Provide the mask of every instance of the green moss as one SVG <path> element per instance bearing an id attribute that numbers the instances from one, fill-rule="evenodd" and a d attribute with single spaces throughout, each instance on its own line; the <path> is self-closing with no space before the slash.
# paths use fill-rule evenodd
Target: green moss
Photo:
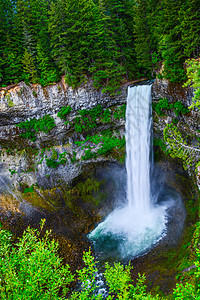
<path id="1" fill-rule="evenodd" d="M 14 105 L 13 100 L 12 102 L 10 94 L 8 94 L 5 96 L 5 100 L 6 100 L 9 107 L 13 107 Z"/>
<path id="2" fill-rule="evenodd" d="M 53 148 L 52 150 L 52 154 L 51 159 L 53 160 L 57 160 L 58 159 L 58 155 L 57 151 Z"/>
<path id="3" fill-rule="evenodd" d="M 37 93 L 33 90 L 33 93 L 34 97 L 37 97 Z"/>

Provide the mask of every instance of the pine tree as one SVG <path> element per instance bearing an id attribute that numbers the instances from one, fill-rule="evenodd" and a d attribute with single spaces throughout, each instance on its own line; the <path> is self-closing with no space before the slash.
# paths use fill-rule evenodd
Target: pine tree
<path id="1" fill-rule="evenodd" d="M 127 78 L 133 78 L 137 73 L 137 69 L 138 67 L 136 63 L 136 57 L 133 45 L 134 43 L 134 21 L 133 17 L 134 13 L 134 8 L 133 1 L 129 0 L 104 0 L 105 14 L 109 17 L 108 22 L 109 27 L 111 35 L 117 46 L 118 60 L 121 65 L 125 67 L 127 75 Z"/>
<path id="2" fill-rule="evenodd" d="M 51 3 L 49 14 L 48 31 L 50 35 L 51 54 L 59 70 L 64 74 L 67 72 L 67 62 L 69 57 L 68 50 L 69 45 L 68 41 L 68 37 L 66 21 L 65 3 L 66 2 L 62 0 L 58 0 L 56 1 Z"/>
<path id="3" fill-rule="evenodd" d="M 35 83 L 37 82 L 37 72 L 34 65 L 34 61 L 33 58 L 29 52 L 25 49 L 25 50 L 22 62 L 23 66 L 23 80 L 28 83 L 28 82 Z"/>
<path id="4" fill-rule="evenodd" d="M 200 53 L 200 5 L 199 0 L 187 0 L 186 3 L 181 6 L 179 13 L 179 17 L 181 36 L 181 43 L 184 49 L 184 55 L 189 58 L 194 57 L 199 57 Z"/>
<path id="5" fill-rule="evenodd" d="M 80 0 L 76 1 L 72 0 L 59 2 L 53 3 L 51 7 L 49 31 L 51 31 L 51 38 L 52 52 L 56 60 L 62 71 L 66 74 L 65 79 L 68 84 L 74 87 L 78 85 L 89 77 L 93 78 L 95 86 L 98 87 L 107 82 L 112 78 L 121 78 L 124 71 L 117 61 L 118 57 L 116 43 L 114 42 L 109 34 L 109 30 L 106 26 L 107 18 L 95 3 L 91 0 Z"/>
<path id="6" fill-rule="evenodd" d="M 183 64 L 185 60 L 184 49 L 182 43 L 182 36 L 179 16 L 179 12 L 181 8 L 182 2 L 181 0 L 162 0 L 162 8 L 160 15 L 160 23 L 157 32 L 159 31 L 160 35 L 159 48 L 161 53 L 164 60 L 164 70 L 163 74 L 165 78 L 173 82 L 180 82 L 186 79 L 185 72 L 183 68 Z"/>
<path id="7" fill-rule="evenodd" d="M 59 80 L 59 75 L 57 71 L 57 69 L 54 64 L 50 59 L 47 52 L 45 52 L 45 48 L 43 47 L 42 46 L 40 42 L 39 41 L 36 47 L 37 51 L 37 54 L 36 58 L 38 70 L 39 81 L 42 86 L 45 86 L 49 84 Z"/>
<path id="8" fill-rule="evenodd" d="M 16 83 L 20 80 L 21 74 L 21 59 L 20 55 L 21 48 L 18 42 L 18 32 L 15 32 L 15 2 L 10 0 L 3 0 L 0 4 L 0 20 L 1 24 L 0 29 L 0 37 L 1 41 L 0 46 L 0 84 L 6 85 L 12 83 Z"/>
<path id="9" fill-rule="evenodd" d="M 135 48 L 137 59 L 138 64 L 141 69 L 146 69 L 146 74 L 151 73 L 151 74 L 155 73 L 155 66 L 154 62 L 157 52 L 157 46 L 158 42 L 154 34 L 155 18 L 156 9 L 158 4 L 158 0 L 137 0 L 135 6 L 134 13 L 134 17 L 135 25 L 134 23 L 135 43 Z"/>

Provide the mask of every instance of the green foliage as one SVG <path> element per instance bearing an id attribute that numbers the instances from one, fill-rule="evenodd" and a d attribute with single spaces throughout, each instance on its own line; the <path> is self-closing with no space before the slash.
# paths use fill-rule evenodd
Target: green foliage
<path id="1" fill-rule="evenodd" d="M 9 169 L 9 171 L 11 174 L 12 175 L 16 173 L 17 173 L 17 171 L 13 169 Z"/>
<path id="2" fill-rule="evenodd" d="M 111 131 L 107 130 L 109 131 L 104 131 L 101 135 L 97 134 L 93 136 L 88 136 L 85 141 L 75 142 L 80 146 L 89 141 L 94 144 L 97 145 L 99 144 L 100 146 L 97 151 L 98 152 L 93 151 L 92 153 L 91 149 L 86 149 L 85 151 L 85 155 L 82 156 L 82 160 L 86 160 L 90 159 L 95 158 L 102 155 L 105 156 L 109 154 L 114 150 L 116 151 L 122 149 L 124 146 L 125 148 L 125 138 L 119 138 L 115 135 L 112 135 Z M 89 146 L 86 145 L 81 148 L 88 148 L 90 147 L 90 143 Z"/>
<path id="3" fill-rule="evenodd" d="M 103 107 L 99 104 L 93 108 L 89 110 L 84 109 L 79 111 L 78 112 L 78 117 L 77 115 L 71 124 L 71 125 L 75 125 L 74 126 L 75 131 L 80 132 L 86 132 L 96 128 L 100 123 L 108 123 L 112 121 L 112 118 L 116 119 L 125 118 L 125 116 L 126 104 L 121 105 L 121 106 L 114 109 L 106 108 L 108 109 L 103 109 Z M 74 143 L 81 144 L 81 142 L 80 142 L 76 142 Z M 69 122 L 64 123 L 67 125 L 68 123 Z"/>
<path id="4" fill-rule="evenodd" d="M 163 152 L 167 154 L 167 146 L 165 142 L 164 143 L 163 139 L 158 138 L 154 138 L 153 143 L 154 141 L 154 146 L 158 146 Z"/>
<path id="5" fill-rule="evenodd" d="M 173 104 L 173 108 L 171 109 L 174 109 L 175 115 L 178 116 L 181 114 L 185 114 L 189 113 L 189 109 L 185 107 L 183 103 L 180 101 L 178 101 Z"/>
<path id="6" fill-rule="evenodd" d="M 158 42 L 158 49 L 164 61 L 164 68 L 162 73 L 163 77 L 173 82 L 181 82 L 186 79 L 186 75 L 183 66 L 185 60 L 184 49 L 182 43 L 182 33 L 181 27 L 182 17 L 179 13 L 184 7 L 185 3 L 180 0 L 173 0 L 169 1 L 167 0 L 161 2 L 158 13 L 157 18 L 157 24 L 155 25 L 156 29 L 156 35 L 159 35 Z"/>
<path id="7" fill-rule="evenodd" d="M 185 82 L 184 87 L 188 86 L 192 86 L 194 88 L 194 92 L 193 103 L 190 108 L 196 107 L 199 108 L 200 106 L 200 61 L 199 59 L 195 60 L 196 59 L 192 59 L 187 61 L 186 60 L 187 66 L 187 75 L 188 79 L 186 83 Z"/>
<path id="8" fill-rule="evenodd" d="M 75 131 L 79 132 L 86 131 L 93 129 L 97 127 L 97 119 L 100 118 L 103 109 L 102 106 L 99 104 L 93 108 L 89 110 L 84 109 L 79 111 L 78 112 L 78 116 L 74 120 L 75 125 L 74 126 Z"/>
<path id="9" fill-rule="evenodd" d="M 94 158 L 96 158 L 97 154 L 97 153 L 91 151 L 91 149 L 87 149 L 86 151 L 85 149 L 85 154 L 86 155 L 82 156 L 82 160 L 88 160 Z"/>
<path id="10" fill-rule="evenodd" d="M 78 278 L 78 279 L 81 283 L 81 291 L 79 292 L 74 292 L 71 297 L 70 299 L 72 300 L 79 299 L 91 299 L 95 300 L 100 299 L 98 300 L 103 299 L 101 295 L 96 295 L 93 293 L 97 290 L 96 281 L 96 274 L 98 270 L 96 266 L 96 263 L 94 258 L 91 254 L 90 249 L 89 252 L 84 252 L 83 256 L 83 260 L 85 264 L 84 268 L 80 270 L 77 270 Z"/>
<path id="11" fill-rule="evenodd" d="M 70 105 L 66 106 L 63 106 L 58 113 L 57 116 L 60 117 L 60 118 L 65 120 L 67 115 L 71 112 L 72 108 L 71 109 Z"/>
<path id="12" fill-rule="evenodd" d="M 125 146 L 125 138 L 119 139 L 115 137 L 110 136 L 110 134 L 107 134 L 102 137 L 102 141 L 103 143 L 100 149 L 97 150 L 98 154 L 104 156 L 108 154 L 114 149 L 121 148 Z"/>
<path id="13" fill-rule="evenodd" d="M 179 300 L 186 299 L 196 299 L 196 300 L 200 298 L 200 288 L 199 284 L 200 272 L 200 251 L 199 247 L 200 231 L 200 225 L 199 221 L 196 225 L 196 229 L 194 233 L 193 240 L 194 238 L 194 247 L 196 254 L 195 264 L 196 268 L 195 268 L 193 276 L 190 279 L 189 277 L 189 281 L 183 284 L 184 283 L 177 284 L 173 294 L 175 299 Z"/>
<path id="14" fill-rule="evenodd" d="M 9 107 L 13 107 L 14 105 L 14 104 L 11 99 L 10 96 L 10 94 L 6 96 L 7 103 Z"/>
<path id="15" fill-rule="evenodd" d="M 194 158 L 196 150 L 199 151 L 199 150 L 187 145 L 187 144 L 184 140 L 180 132 L 176 126 L 171 123 L 166 126 L 163 133 L 164 133 L 164 140 L 168 145 L 169 147 L 168 152 L 172 157 L 177 158 L 175 157 L 182 159 L 183 165 L 184 168 L 187 169 L 187 167 L 192 165 L 192 162 Z"/>
<path id="16" fill-rule="evenodd" d="M 17 126 L 25 130 L 25 132 L 20 134 L 23 138 L 27 138 L 32 140 L 33 141 L 37 140 L 36 139 L 36 135 L 35 137 L 36 132 L 40 132 L 41 131 L 47 133 L 53 129 L 56 126 L 54 120 L 51 116 L 47 115 L 46 115 L 43 117 L 38 119 L 34 118 L 29 121 L 27 120 L 16 125 Z"/>
<path id="17" fill-rule="evenodd" d="M 160 98 L 158 102 L 154 102 L 152 103 L 153 111 L 154 109 L 159 116 L 165 115 L 164 114 L 165 111 L 170 109 L 170 107 L 169 100 L 166 98 Z"/>
<path id="18" fill-rule="evenodd" d="M 67 294 L 69 290 L 67 286 L 74 279 L 72 274 L 70 273 L 68 264 L 67 266 L 62 265 L 62 260 L 58 255 L 58 243 L 50 239 L 51 231 L 46 231 L 44 237 L 40 237 L 40 234 L 44 226 L 44 219 L 41 224 L 40 231 L 29 228 L 24 232 L 22 238 L 19 238 L 18 242 L 15 247 L 12 246 L 11 241 L 11 234 L 4 230 L 0 229 L 0 274 L 1 278 L 0 285 L 0 299 L 42 299 L 63 299 Z"/>
<path id="19" fill-rule="evenodd" d="M 114 119 L 118 119 L 123 118 L 125 119 L 126 105 L 127 104 L 125 104 L 121 105 L 122 106 L 116 108 L 113 115 L 114 117 Z"/>
<path id="20" fill-rule="evenodd" d="M 105 263 L 105 270 L 102 274 L 107 287 L 107 295 L 104 297 L 98 293 L 97 274 L 98 276 L 98 263 L 92 255 L 91 250 L 83 253 L 83 257 L 84 267 L 76 271 L 76 285 L 78 278 L 79 287 L 74 290 L 70 289 L 70 284 L 75 282 L 75 276 L 71 273 L 68 265 L 64 264 L 58 253 L 59 249 L 58 244 L 55 240 L 51 238 L 51 230 L 44 231 L 45 220 L 41 220 L 40 230 L 33 229 L 29 227 L 25 230 L 21 238 L 18 238 L 17 244 L 13 244 L 11 233 L 0 228 L 0 295 L 1 299 L 31 299 L 48 300 L 53 299 L 86 300 L 90 299 L 97 300 L 110 299 L 123 300 L 159 300 L 167 298 L 161 298 L 157 295 L 153 296 L 148 292 L 145 283 L 145 275 L 138 274 L 138 279 L 134 284 L 132 281 L 130 264 L 125 266 L 116 262 L 112 265 Z M 182 273 L 181 283 L 177 283 L 176 287 L 173 292 L 173 299 L 179 300 L 192 299 L 198 300 L 200 296 L 199 282 L 200 276 L 200 251 L 199 247 L 200 229 L 200 222 L 197 222 L 194 230 L 192 242 L 184 247 L 192 247 L 195 253 L 194 262 L 196 267 L 191 274 Z M 79 186 L 71 192 L 77 193 L 77 196 L 89 195 L 92 191 L 98 191 L 101 183 L 95 182 L 90 178 L 84 183 L 79 183 Z"/>
<path id="21" fill-rule="evenodd" d="M 7 230 L 0 229 L 0 273 L 1 277 L 0 286 L 0 295 L 1 299 L 43 299 L 47 300 L 54 299 L 66 299 L 73 300 L 77 299 L 81 300 L 85 299 L 103 299 L 102 295 L 97 293 L 98 288 L 96 275 L 98 271 L 97 267 L 97 263 L 92 255 L 90 250 L 83 254 L 84 267 L 76 271 L 80 285 L 79 291 L 73 291 L 70 296 L 69 284 L 74 281 L 74 277 L 71 273 L 68 265 L 64 265 L 62 260 L 58 254 L 58 244 L 55 240 L 51 239 L 51 231 L 44 232 L 44 228 L 45 220 L 42 220 L 40 230 L 32 229 L 29 227 L 25 230 L 22 236 L 14 247 L 12 244 L 12 236 Z M 131 277 L 130 273 L 131 269 L 130 265 L 124 267 L 119 263 L 115 263 L 113 267 L 106 263 L 104 276 L 109 289 L 109 294 L 106 299 L 113 299 L 114 294 L 116 299 L 141 299 L 145 300 L 149 299 L 153 300 L 158 298 L 146 293 L 146 286 L 144 285 L 145 275 L 139 277 L 135 287 L 131 282 Z"/>
<path id="22" fill-rule="evenodd" d="M 24 72 L 23 78 L 26 83 L 32 82 L 30 83 L 36 83 L 37 81 L 37 71 L 36 71 L 33 58 L 29 52 L 25 49 L 25 51 L 22 62 L 23 66 L 23 74 Z"/>
<path id="23" fill-rule="evenodd" d="M 101 122 L 106 123 L 110 122 L 111 118 L 111 111 L 108 109 L 107 109 L 103 111 L 103 114 L 101 119 L 100 120 Z"/>
<path id="24" fill-rule="evenodd" d="M 147 75 L 155 73 L 155 66 L 154 62 L 157 50 L 157 39 L 155 36 L 153 31 L 155 26 L 155 18 L 154 16 L 156 12 L 156 1 L 138 0 L 135 6 L 134 11 L 134 27 L 135 39 L 134 44 L 137 60 L 138 65 L 141 70 Z"/>
<path id="25" fill-rule="evenodd" d="M 152 106 L 156 113 L 160 116 L 164 115 L 166 111 L 171 110 L 173 110 L 176 116 L 178 117 L 179 115 L 189 113 L 189 109 L 186 107 L 184 105 L 181 101 L 177 101 L 173 103 L 169 103 L 169 100 L 166 98 L 160 98 L 158 102 L 153 102 Z"/>
<path id="26" fill-rule="evenodd" d="M 34 186 L 33 185 L 29 188 L 25 188 L 23 192 L 24 193 L 32 193 L 34 190 Z"/>
<path id="27" fill-rule="evenodd" d="M 135 1 L 129 0 L 106 0 L 102 1 L 96 0 L 61 0 L 50 1 L 42 0 L 2 0 L 0 6 L 0 19 L 1 23 L 0 34 L 1 41 L 0 50 L 0 85 L 4 86 L 24 80 L 28 83 L 40 83 L 43 87 L 61 79 L 61 75 L 65 75 L 66 83 L 74 88 L 85 82 L 89 79 L 93 79 L 94 87 L 98 89 L 102 88 L 103 92 L 114 95 L 124 80 L 132 80 L 142 76 L 153 77 L 163 61 L 164 63 L 163 76 L 173 82 L 186 80 L 183 64 L 186 59 L 199 57 L 200 27 L 199 12 L 197 8 L 199 4 L 198 0 L 176 1 L 139 0 Z"/>
<path id="28" fill-rule="evenodd" d="M 52 154 L 51 158 L 46 158 L 46 163 L 49 168 L 57 168 L 59 165 L 64 164 L 62 165 L 66 164 L 67 159 L 65 157 L 67 153 L 65 152 L 64 152 L 60 154 L 58 154 L 58 152 L 54 149 L 52 150 Z"/>
<path id="29" fill-rule="evenodd" d="M 71 162 L 73 163 L 77 161 L 76 156 L 77 152 L 76 154 L 76 151 L 73 151 L 73 157 L 71 157 Z"/>
<path id="30" fill-rule="evenodd" d="M 55 159 L 50 158 L 49 160 L 47 157 L 46 162 L 47 166 L 50 168 L 57 168 L 59 166 L 60 162 L 55 161 Z"/>
<path id="31" fill-rule="evenodd" d="M 58 153 L 53 147 L 52 152 L 52 154 L 51 159 L 55 159 L 54 160 L 58 159 Z"/>

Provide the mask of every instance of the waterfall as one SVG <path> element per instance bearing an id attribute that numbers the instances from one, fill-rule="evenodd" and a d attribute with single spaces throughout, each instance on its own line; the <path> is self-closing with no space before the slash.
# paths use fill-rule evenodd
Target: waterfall
<path id="1" fill-rule="evenodd" d="M 151 86 L 147 85 L 143 85 L 130 88 L 129 86 L 128 93 L 126 115 L 126 159 L 127 181 L 127 195 L 128 205 L 138 211 L 146 211 L 150 209 L 150 162 L 151 128 L 151 122 L 152 122 L 150 105 L 151 95 Z"/>
<path id="2" fill-rule="evenodd" d="M 118 207 L 108 215 L 104 222 L 100 223 L 88 236 L 93 241 L 97 251 L 108 253 L 108 256 L 119 256 L 123 258 L 133 257 L 138 255 L 144 253 L 160 240 L 166 234 L 167 212 L 167 204 L 157 205 L 155 195 L 151 196 L 150 187 L 150 173 L 152 160 L 151 157 L 152 150 L 151 141 L 152 118 L 151 113 L 151 85 L 143 85 L 129 88 L 128 93 L 126 115 L 126 161 L 127 183 L 127 191 L 126 195 L 127 201 L 125 205 Z"/>

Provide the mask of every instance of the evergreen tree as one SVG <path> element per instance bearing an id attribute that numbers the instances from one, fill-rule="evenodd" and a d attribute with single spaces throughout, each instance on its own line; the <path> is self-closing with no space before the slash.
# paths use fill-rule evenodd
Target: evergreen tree
<path id="1" fill-rule="evenodd" d="M 155 14 L 158 0 L 137 0 L 135 6 L 134 20 L 135 22 L 134 28 L 135 38 L 135 48 L 137 59 L 138 64 L 141 69 L 146 69 L 147 74 L 155 72 L 155 66 L 154 62 L 157 52 L 157 46 L 158 42 L 154 34 L 155 18 Z"/>
<path id="2" fill-rule="evenodd" d="M 134 13 L 134 8 L 133 1 L 129 0 L 104 0 L 105 13 L 108 17 L 108 24 L 112 37 L 116 44 L 118 56 L 118 60 L 121 65 L 125 67 L 127 75 L 126 78 L 132 78 L 138 73 L 137 71 L 138 67 L 136 63 L 136 56 L 133 45 L 134 43 L 134 21 L 133 17 Z"/>
<path id="3" fill-rule="evenodd" d="M 180 82 L 186 79 L 185 70 L 184 72 L 183 65 L 185 58 L 184 51 L 182 43 L 182 38 L 179 14 L 182 5 L 183 5 L 181 0 L 162 0 L 162 9 L 160 12 L 160 23 L 158 24 L 157 33 L 160 32 L 160 36 L 159 47 L 161 53 L 164 60 L 164 70 L 163 74 L 165 78 L 173 82 Z"/>
<path id="4" fill-rule="evenodd" d="M 200 5 L 199 0 L 189 0 L 184 4 L 182 5 L 179 12 L 179 16 L 181 35 L 181 43 L 184 49 L 184 55 L 189 58 L 194 57 L 199 57 L 200 53 Z"/>
<path id="5" fill-rule="evenodd" d="M 23 66 L 23 80 L 28 83 L 28 82 L 35 83 L 37 82 L 37 72 L 35 68 L 33 57 L 31 55 L 26 49 L 25 51 L 22 62 Z"/>
<path id="6" fill-rule="evenodd" d="M 20 52 L 21 48 L 18 42 L 19 41 L 18 36 L 18 32 L 15 32 L 15 16 L 14 12 L 15 2 L 11 0 L 3 0 L 0 4 L 0 20 L 1 24 L 0 31 L 0 37 L 1 41 L 0 46 L 0 83 L 5 85 L 18 82 L 21 76 L 21 61 Z"/>
<path id="7" fill-rule="evenodd" d="M 66 82 L 70 85 L 75 87 L 83 81 L 92 76 L 95 82 L 95 86 L 98 87 L 104 83 L 109 81 L 109 78 L 121 78 L 124 71 L 117 61 L 118 56 L 116 44 L 112 39 L 109 34 L 108 28 L 106 28 L 106 18 L 92 0 L 80 0 L 76 1 L 72 0 L 59 1 L 51 6 L 50 25 L 53 53 L 54 57 L 57 61 L 61 69 L 66 75 Z M 61 26 L 57 26 L 56 20 L 63 20 Z"/>
<path id="8" fill-rule="evenodd" d="M 68 52 L 68 48 L 69 46 L 68 41 L 68 37 L 66 21 L 65 4 L 66 3 L 62 0 L 58 0 L 56 1 L 51 3 L 51 7 L 49 12 L 49 16 L 48 29 L 50 36 L 51 54 L 58 67 L 61 72 L 65 74 L 67 70 L 67 62 L 69 57 Z"/>
<path id="9" fill-rule="evenodd" d="M 45 52 L 45 48 L 43 47 L 42 46 L 40 42 L 39 41 L 36 47 L 37 51 L 37 54 L 36 58 L 38 70 L 39 81 L 42 86 L 44 86 L 59 80 L 59 75 L 56 68 L 54 64 L 50 59 L 47 52 Z"/>

